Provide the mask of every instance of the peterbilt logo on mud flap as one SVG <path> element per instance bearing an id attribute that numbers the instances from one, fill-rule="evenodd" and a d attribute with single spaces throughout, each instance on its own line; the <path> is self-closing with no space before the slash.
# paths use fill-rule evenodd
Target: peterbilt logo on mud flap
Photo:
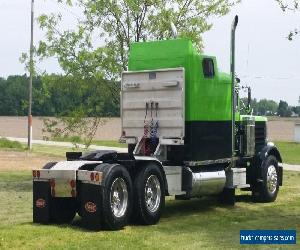
<path id="1" fill-rule="evenodd" d="M 95 203 L 91 202 L 87 202 L 85 205 L 85 210 L 90 213 L 95 213 L 97 211 L 97 207 Z"/>
<path id="2" fill-rule="evenodd" d="M 36 207 L 39 208 L 44 208 L 46 205 L 46 201 L 45 200 L 40 198 L 41 199 L 36 200 Z"/>

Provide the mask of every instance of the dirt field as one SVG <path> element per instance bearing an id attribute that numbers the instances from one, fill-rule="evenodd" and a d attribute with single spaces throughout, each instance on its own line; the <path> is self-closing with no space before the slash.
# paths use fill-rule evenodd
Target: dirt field
<path id="1" fill-rule="evenodd" d="M 23 138 L 27 137 L 27 117 L 12 117 L 0 116 L 0 136 L 7 137 L 18 137 Z M 120 118 L 108 118 L 103 126 L 99 127 L 96 133 L 96 139 L 101 140 L 118 140 L 120 136 L 121 132 L 121 122 Z M 43 131 L 42 133 L 43 125 L 43 117 L 33 117 L 33 139 L 43 139 Z"/>
<path id="2" fill-rule="evenodd" d="M 31 153 L 25 152 L 2 151 L 1 151 L 0 152 L 0 171 L 6 171 L 11 170 L 15 171 L 22 170 L 30 170 L 36 168 L 40 168 L 48 162 L 61 160 L 63 158 L 56 157 L 40 156 Z"/>
<path id="3" fill-rule="evenodd" d="M 269 139 L 275 141 L 294 141 L 294 126 L 295 122 L 291 121 L 269 121 L 268 124 L 267 130 Z"/>
<path id="4" fill-rule="evenodd" d="M 270 117 L 268 124 L 268 136 L 270 140 L 279 141 L 294 141 L 294 123 L 300 123 L 300 118 L 286 118 Z M 0 117 L 0 136 L 19 137 L 23 138 L 27 137 L 27 117 Z M 120 118 L 109 118 L 105 124 L 98 129 L 96 135 L 95 139 L 102 140 L 118 140 L 121 133 L 121 122 Z M 43 139 L 43 135 L 42 131 L 43 127 L 43 117 L 34 117 L 33 120 L 33 139 Z"/>

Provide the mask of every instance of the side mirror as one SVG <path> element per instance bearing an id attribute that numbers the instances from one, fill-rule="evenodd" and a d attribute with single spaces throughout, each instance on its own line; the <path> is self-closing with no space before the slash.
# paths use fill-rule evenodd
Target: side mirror
<path id="1" fill-rule="evenodd" d="M 247 109 L 250 114 L 251 110 L 251 88 L 250 87 L 246 88 L 248 89 L 248 96 L 247 105 Z"/>

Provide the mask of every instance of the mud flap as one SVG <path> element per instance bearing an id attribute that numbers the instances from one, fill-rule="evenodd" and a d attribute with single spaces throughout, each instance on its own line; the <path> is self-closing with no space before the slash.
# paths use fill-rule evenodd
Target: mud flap
<path id="1" fill-rule="evenodd" d="M 102 187 L 98 185 L 95 185 L 86 183 L 82 183 L 81 186 L 80 194 L 81 198 L 80 203 L 81 203 L 80 212 L 82 218 L 83 224 L 85 227 L 93 230 L 98 230 L 101 228 L 102 212 Z"/>
<path id="2" fill-rule="evenodd" d="M 33 221 L 34 223 L 38 223 L 45 224 L 50 223 L 50 206 L 51 194 L 51 190 L 49 182 L 43 181 L 33 181 Z"/>
<path id="3" fill-rule="evenodd" d="M 235 188 L 224 188 L 222 193 L 220 195 L 220 202 L 223 204 L 233 206 L 235 205 Z"/>
<path id="4" fill-rule="evenodd" d="M 278 166 L 278 175 L 279 181 L 278 179 L 279 185 L 280 186 L 284 185 L 283 184 L 283 167 L 282 166 Z"/>

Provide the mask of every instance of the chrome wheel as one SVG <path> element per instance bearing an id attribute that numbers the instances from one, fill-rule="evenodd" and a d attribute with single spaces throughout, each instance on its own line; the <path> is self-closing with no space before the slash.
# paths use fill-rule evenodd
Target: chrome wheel
<path id="1" fill-rule="evenodd" d="M 161 191 L 159 179 L 154 175 L 150 175 L 152 176 L 149 176 L 146 182 L 145 189 L 145 197 L 146 207 L 149 212 L 153 213 L 157 211 L 160 205 L 161 199 Z"/>
<path id="2" fill-rule="evenodd" d="M 277 182 L 278 178 L 277 177 L 277 173 L 276 169 L 274 165 L 270 165 L 268 168 L 267 175 L 267 186 L 268 190 L 270 193 L 274 193 L 276 191 L 277 187 Z"/>
<path id="3" fill-rule="evenodd" d="M 111 187 L 110 198 L 111 209 L 114 216 L 119 218 L 120 217 L 124 216 L 125 213 L 127 208 L 128 202 L 128 194 L 126 182 L 125 183 L 124 179 L 119 177 L 114 180 Z"/>

